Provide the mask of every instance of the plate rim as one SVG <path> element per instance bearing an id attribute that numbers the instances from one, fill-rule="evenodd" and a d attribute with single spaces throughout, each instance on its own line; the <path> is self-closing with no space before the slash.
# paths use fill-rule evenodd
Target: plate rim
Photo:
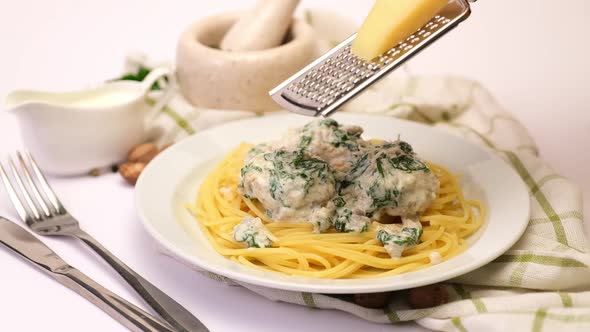
<path id="1" fill-rule="evenodd" d="M 509 241 L 501 248 L 497 249 L 497 254 L 490 255 L 474 264 L 464 265 L 445 271 L 443 279 L 434 277 L 434 281 L 427 282 L 415 281 L 408 281 L 402 286 L 378 286 L 364 285 L 362 290 L 351 290 L 349 286 L 330 285 L 327 289 L 325 284 L 316 284 L 310 283 L 306 284 L 273 279 L 270 286 L 267 278 L 246 274 L 212 266 L 202 262 L 197 258 L 186 253 L 158 231 L 141 208 L 141 188 L 145 178 L 151 174 L 151 169 L 156 167 L 154 163 L 150 162 L 140 176 L 137 182 L 134 193 L 136 210 L 142 225 L 156 242 L 175 258 L 193 268 L 201 269 L 205 272 L 211 272 L 236 281 L 258 286 L 289 291 L 310 292 L 329 294 L 368 293 L 401 290 L 444 281 L 466 274 L 488 264 L 507 251 L 521 238 L 527 228 L 530 215 L 530 200 L 526 199 L 526 215 L 521 223 L 519 230 L 515 233 L 513 240 Z M 349 113 L 344 116 L 381 118 L 385 121 L 400 122 L 411 126 L 415 126 L 430 130 L 437 130 L 439 134 L 459 140 L 484 153 L 490 158 L 503 163 L 518 180 L 518 184 L 528 196 L 528 190 L 523 180 L 514 169 L 504 160 L 490 150 L 480 146 L 461 137 L 424 124 L 404 119 L 381 115 Z M 221 129 L 225 126 L 275 117 L 286 117 L 301 116 L 288 113 L 279 113 L 262 117 L 239 119 L 208 128 L 184 139 L 163 151 L 154 160 L 163 158 L 174 150 L 181 149 L 183 145 L 191 145 L 190 140 L 195 140 L 210 131 Z M 289 278 L 311 280 L 327 280 L 318 278 L 296 277 L 282 275 Z M 461 254 L 468 253 L 468 248 Z M 353 280 L 351 279 L 339 279 L 343 280 Z M 186 233 L 185 229 L 181 230 Z"/>

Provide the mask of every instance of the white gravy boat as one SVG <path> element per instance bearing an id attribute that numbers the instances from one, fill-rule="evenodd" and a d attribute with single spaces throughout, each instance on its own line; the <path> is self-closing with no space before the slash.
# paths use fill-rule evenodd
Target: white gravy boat
<path id="1" fill-rule="evenodd" d="M 119 81 L 105 83 L 95 88 L 73 92 L 46 92 L 19 90 L 8 94 L 3 107 L 13 113 L 17 118 L 23 140 L 26 147 L 33 155 L 42 169 L 55 175 L 75 175 L 86 174 L 94 168 L 110 166 L 125 159 L 128 152 L 135 145 L 147 140 L 146 121 L 161 108 L 170 95 L 173 84 L 173 75 L 168 68 L 156 68 L 142 82 L 130 81 Z M 144 100 L 152 85 L 157 81 L 163 87 L 163 77 L 169 77 L 161 96 L 153 107 Z"/>

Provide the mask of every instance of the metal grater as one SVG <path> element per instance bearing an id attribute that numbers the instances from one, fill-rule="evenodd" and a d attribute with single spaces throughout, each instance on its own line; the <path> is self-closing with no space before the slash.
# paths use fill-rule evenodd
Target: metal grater
<path id="1" fill-rule="evenodd" d="M 469 3 L 477 0 L 450 0 L 448 4 L 433 18 L 423 27 L 410 36 L 406 40 L 369 63 L 357 57 L 350 52 L 356 33 L 273 89 L 269 93 L 275 102 L 289 111 L 309 116 L 327 116 L 368 87 L 405 62 L 442 36 L 451 30 L 470 15 L 470 7 Z"/>

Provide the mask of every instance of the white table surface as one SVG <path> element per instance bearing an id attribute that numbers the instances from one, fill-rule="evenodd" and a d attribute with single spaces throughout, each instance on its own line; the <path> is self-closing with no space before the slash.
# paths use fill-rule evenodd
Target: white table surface
<path id="1" fill-rule="evenodd" d="M 413 73 L 453 73 L 477 79 L 490 89 L 505 107 L 523 122 L 537 142 L 544 158 L 560 173 L 572 179 L 588 193 L 590 178 L 588 174 L 590 133 L 590 48 L 587 43 L 590 26 L 590 0 L 570 0 L 566 2 L 533 0 L 483 0 L 474 5 L 473 16 L 457 30 L 418 56 L 411 64 Z M 161 59 L 173 58 L 178 35 L 191 21 L 210 14 L 247 5 L 254 1 L 197 1 L 191 0 L 123 1 L 29 0 L 11 1 L 3 0 L 0 12 L 0 97 L 13 89 L 22 87 L 56 90 L 73 89 L 118 76 L 126 52 L 141 50 Z M 81 220 L 84 228 L 137 271 L 187 307 L 214 331 L 388 331 L 416 331 L 422 329 L 412 324 L 392 326 L 369 323 L 340 312 L 308 309 L 300 306 L 271 302 L 244 289 L 224 285 L 208 279 L 173 261 L 158 254 L 154 242 L 141 227 L 133 206 L 133 190 L 115 174 L 96 178 L 52 179 L 52 183 L 69 210 Z M 1 277 L 0 288 L 0 331 L 123 331 L 123 327 L 92 305 L 45 276 L 5 250 L 0 250 Z M 81 244 L 68 239 L 43 239 L 46 243 L 71 263 L 106 286 L 137 304 L 143 305 L 114 272 Z M 22 146 L 15 120 L 0 109 L 0 157 L 5 158 L 8 153 Z M 360 22 L 370 7 L 370 1 L 304 1 L 301 7 L 312 6 L 334 7 Z M 0 196 L 0 215 L 17 218 L 4 192 Z M 587 210 L 590 205 L 590 194 L 583 199 Z"/>

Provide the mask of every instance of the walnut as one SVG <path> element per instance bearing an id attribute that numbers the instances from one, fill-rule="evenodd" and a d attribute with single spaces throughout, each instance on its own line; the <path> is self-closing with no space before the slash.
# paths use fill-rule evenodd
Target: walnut
<path id="1" fill-rule="evenodd" d="M 129 162 L 134 162 L 149 163 L 160 151 L 155 144 L 151 143 L 143 143 L 133 147 L 129 153 L 127 158 Z"/>
<path id="2" fill-rule="evenodd" d="M 447 291 L 445 287 L 438 284 L 429 285 L 412 289 L 409 290 L 408 297 L 408 301 L 411 307 L 418 309 L 433 307 L 447 303 L 449 300 L 449 296 Z"/>
<path id="3" fill-rule="evenodd" d="M 145 167 L 146 167 L 147 163 L 141 162 L 126 162 L 119 167 L 119 173 L 130 185 L 135 185 L 139 176 Z"/>
<path id="4" fill-rule="evenodd" d="M 354 302 L 359 305 L 364 307 L 371 308 L 382 308 L 386 307 L 390 300 L 393 292 L 381 292 L 379 293 L 372 293 L 358 294 L 354 294 Z"/>

